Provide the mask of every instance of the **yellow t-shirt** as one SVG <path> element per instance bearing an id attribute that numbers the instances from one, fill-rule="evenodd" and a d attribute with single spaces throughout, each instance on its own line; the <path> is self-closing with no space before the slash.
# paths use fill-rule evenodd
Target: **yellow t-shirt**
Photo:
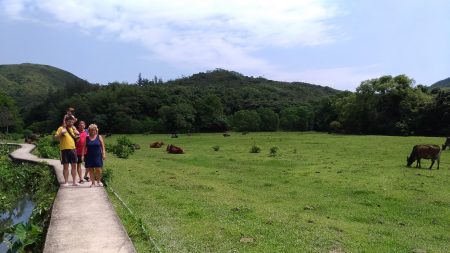
<path id="1" fill-rule="evenodd" d="M 73 149 L 75 149 L 76 148 L 74 139 L 70 136 L 68 132 L 67 132 L 61 136 L 60 137 L 60 150 Z M 59 135 L 61 132 L 63 128 L 64 127 L 59 127 L 56 132 L 56 135 Z M 67 131 L 70 131 L 75 137 L 75 135 L 72 128 L 67 128 Z"/>

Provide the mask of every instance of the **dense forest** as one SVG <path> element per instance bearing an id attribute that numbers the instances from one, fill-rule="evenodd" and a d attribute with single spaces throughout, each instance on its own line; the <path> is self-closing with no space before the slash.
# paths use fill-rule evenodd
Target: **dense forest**
<path id="1" fill-rule="evenodd" d="M 292 83 L 272 81 L 261 77 L 248 77 L 236 72 L 219 69 L 173 80 L 164 81 L 157 77 L 150 79 L 144 78 L 139 74 L 134 84 L 113 82 L 107 85 L 91 84 L 67 72 L 45 65 L 1 65 L 0 68 L 0 128 L 2 132 L 11 131 L 20 132 L 26 129 L 36 133 L 48 133 L 57 128 L 67 107 L 76 107 L 76 115 L 79 120 L 98 124 L 102 132 L 121 133 L 152 133 L 221 132 L 229 130 L 242 131 L 305 131 L 310 130 L 360 134 L 414 135 L 448 135 L 450 131 L 450 91 L 445 89 L 433 89 L 420 85 L 416 85 L 413 79 L 404 75 L 394 76 L 386 76 L 362 82 L 355 92 L 344 92 L 321 86 L 304 83 Z M 14 71 L 14 66 L 21 66 L 20 71 Z"/>

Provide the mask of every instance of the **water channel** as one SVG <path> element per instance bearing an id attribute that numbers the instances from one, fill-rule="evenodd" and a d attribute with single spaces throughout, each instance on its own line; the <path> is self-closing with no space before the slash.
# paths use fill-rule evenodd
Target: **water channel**
<path id="1" fill-rule="evenodd" d="M 35 204 L 32 200 L 30 195 L 26 194 L 25 196 L 17 201 L 15 206 L 11 210 L 1 213 L 0 211 L 0 231 L 10 226 L 15 225 L 19 223 L 27 223 L 31 216 Z M 2 242 L 0 245 L 0 253 L 6 253 L 8 249 L 9 242 Z M 13 238 L 14 235 L 6 234 L 5 237 L 6 241 L 9 238 Z"/>

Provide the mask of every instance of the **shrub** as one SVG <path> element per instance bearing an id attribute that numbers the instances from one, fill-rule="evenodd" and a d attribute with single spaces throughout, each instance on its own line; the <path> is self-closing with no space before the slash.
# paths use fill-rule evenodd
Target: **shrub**
<path id="1" fill-rule="evenodd" d="M 33 133 L 31 130 L 27 129 L 26 128 L 23 132 L 23 137 L 26 138 L 30 138 Z"/>
<path id="2" fill-rule="evenodd" d="M 127 159 L 135 150 L 135 144 L 131 142 L 131 141 L 128 137 L 124 136 L 117 139 L 117 144 L 115 145 L 107 145 L 107 147 L 104 147 L 109 151 L 110 151 L 120 158 Z"/>
<path id="3" fill-rule="evenodd" d="M 275 146 L 273 147 L 271 147 L 270 150 L 270 154 L 268 155 L 272 156 L 276 156 L 277 154 L 277 152 L 279 148 Z"/>
<path id="4" fill-rule="evenodd" d="M 114 146 L 114 145 L 110 143 L 105 143 L 105 148 L 106 152 L 112 152 L 113 154 Z"/>
<path id="5" fill-rule="evenodd" d="M 336 133 L 341 131 L 342 129 L 342 124 L 338 121 L 333 121 L 329 124 L 329 128 L 331 132 L 335 132 Z"/>
<path id="6" fill-rule="evenodd" d="M 215 151 L 219 151 L 220 147 L 221 146 L 216 146 L 218 145 L 214 146 L 211 148 Z"/>
<path id="7" fill-rule="evenodd" d="M 261 148 L 255 145 L 253 145 L 250 150 L 250 153 L 260 153 L 261 152 Z"/>
<path id="8" fill-rule="evenodd" d="M 112 170 L 105 167 L 104 169 L 103 167 L 102 176 L 102 181 L 105 186 L 109 186 L 108 185 L 111 181 L 113 177 L 113 172 Z"/>
<path id="9" fill-rule="evenodd" d="M 47 136 L 43 138 L 40 138 L 38 142 L 37 143 L 37 151 L 39 156 L 43 158 L 61 159 L 60 158 L 60 151 L 58 146 L 58 142 L 53 139 L 52 136 Z"/>
<path id="10" fill-rule="evenodd" d="M 130 148 L 134 151 L 135 144 L 133 143 L 132 142 L 128 137 L 124 136 L 117 138 L 117 145 L 124 146 L 126 146 Z"/>
<path id="11" fill-rule="evenodd" d="M 134 151 L 133 149 L 128 146 L 119 145 L 115 145 L 113 149 L 113 153 L 118 157 L 120 158 L 127 159 Z"/>

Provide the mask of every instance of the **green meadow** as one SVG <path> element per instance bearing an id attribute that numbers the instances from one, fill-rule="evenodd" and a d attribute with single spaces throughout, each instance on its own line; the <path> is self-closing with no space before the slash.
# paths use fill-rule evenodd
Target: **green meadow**
<path id="1" fill-rule="evenodd" d="M 445 138 L 429 137 L 408 137 L 339 135 L 307 132 L 295 133 L 276 132 L 272 133 L 231 133 L 231 137 L 225 137 L 221 134 L 193 134 L 189 136 L 180 134 L 176 139 L 166 135 L 128 135 L 130 139 L 142 147 L 127 159 L 120 159 L 108 153 L 105 167 L 114 173 L 109 186 L 119 195 L 134 214 L 131 219 L 127 210 L 111 192 L 110 197 L 139 252 L 156 252 L 156 247 L 148 240 L 147 234 L 163 252 L 450 252 L 450 151 L 442 151 L 440 169 L 436 165 L 429 171 L 430 160 L 422 160 L 422 168 L 406 168 L 406 159 L 415 144 L 424 143 L 442 144 Z M 183 155 L 167 154 L 164 146 L 159 149 L 149 149 L 149 143 L 160 141 L 182 147 L 186 151 Z M 254 144 L 262 149 L 260 153 L 249 153 Z M 149 230 L 146 235 L 139 231 L 141 224 Z M 115 143 L 116 135 L 106 139 L 106 143 Z M 278 147 L 276 154 L 269 155 L 271 147 Z"/>

